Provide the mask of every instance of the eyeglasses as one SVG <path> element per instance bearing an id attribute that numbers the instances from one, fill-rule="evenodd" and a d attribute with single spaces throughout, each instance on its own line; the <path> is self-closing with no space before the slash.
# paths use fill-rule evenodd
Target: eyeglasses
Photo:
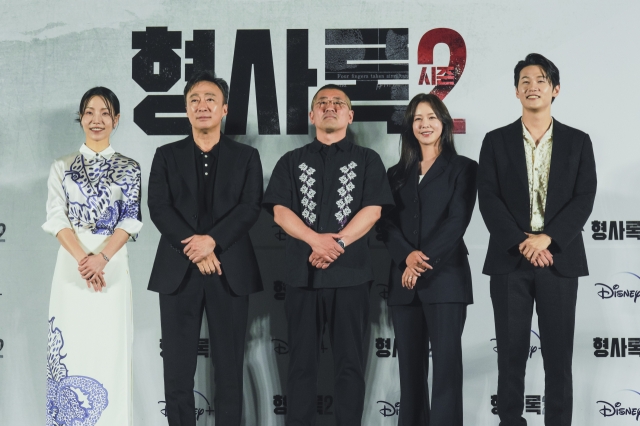
<path id="1" fill-rule="evenodd" d="M 347 102 L 344 101 L 339 99 L 323 99 L 323 100 L 316 101 L 315 106 L 320 108 L 323 109 L 330 105 L 333 105 L 335 109 L 340 109 L 348 106 Z"/>

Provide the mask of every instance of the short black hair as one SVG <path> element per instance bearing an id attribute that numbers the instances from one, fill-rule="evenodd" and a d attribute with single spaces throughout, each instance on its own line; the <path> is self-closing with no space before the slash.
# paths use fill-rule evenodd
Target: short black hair
<path id="1" fill-rule="evenodd" d="M 221 78 L 216 77 L 215 72 L 208 70 L 201 70 L 193 73 L 191 77 L 188 81 L 184 89 L 184 93 L 185 105 L 187 104 L 187 96 L 190 90 L 198 83 L 204 81 L 210 82 L 217 86 L 221 91 L 223 95 L 223 105 L 228 103 L 229 86 L 225 80 Z"/>
<path id="2" fill-rule="evenodd" d="M 352 109 L 351 102 L 351 101 L 344 88 L 339 86 L 335 84 L 326 84 L 317 90 L 311 101 L 310 110 L 312 110 L 319 92 L 326 89 L 334 89 L 343 92 L 346 98 L 347 105 L 350 111 Z"/>
<path id="3" fill-rule="evenodd" d="M 529 53 L 525 59 L 518 62 L 514 69 L 514 84 L 517 89 L 521 72 L 525 67 L 533 65 L 541 67 L 544 73 L 545 78 L 550 82 L 553 88 L 560 85 L 560 77 L 558 68 L 556 67 L 554 63 L 542 55 L 535 53 Z"/>
<path id="4" fill-rule="evenodd" d="M 105 87 L 99 86 L 90 89 L 82 96 L 77 114 L 78 115 L 77 122 L 81 122 L 81 120 L 88 103 L 93 97 L 98 96 L 103 99 L 107 107 L 110 116 L 113 122 L 120 113 L 120 105 L 119 100 L 113 91 Z"/>

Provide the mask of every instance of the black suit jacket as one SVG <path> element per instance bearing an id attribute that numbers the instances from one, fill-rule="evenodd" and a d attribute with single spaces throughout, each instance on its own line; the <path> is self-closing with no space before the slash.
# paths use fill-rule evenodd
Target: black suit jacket
<path id="1" fill-rule="evenodd" d="M 254 250 L 248 232 L 258 219 L 262 197 L 263 185 L 262 169 L 258 151 L 254 148 L 234 141 L 222 134 L 221 136 L 214 188 L 213 219 L 214 226 L 208 233 L 216 242 L 215 252 L 221 263 L 224 278 L 236 295 L 246 295 L 263 289 L 262 283 Z M 189 267 L 190 261 L 183 252 L 182 240 L 196 234 L 198 208 L 197 199 L 197 182 L 193 138 L 189 136 L 183 140 L 162 146 L 156 150 L 150 173 L 148 193 L 148 204 L 151 219 L 161 233 L 161 237 L 151 275 L 148 289 L 166 294 L 173 293 L 181 283 Z"/>
<path id="2" fill-rule="evenodd" d="M 522 123 L 519 119 L 513 123 L 486 134 L 481 150 L 478 174 L 478 194 L 480 211 L 490 234 L 490 240 L 483 271 L 487 275 L 506 274 L 515 270 L 522 258 L 517 246 L 527 238 L 524 232 L 530 232 L 530 205 L 526 161 L 522 131 Z M 588 276 L 587 261 L 581 232 L 592 210 L 596 192 L 597 181 L 595 163 L 591 140 L 586 133 L 562 124 L 554 119 L 553 126 L 553 143 L 544 220 L 544 229 L 542 233 L 549 235 L 553 240 L 549 249 L 554 256 L 552 268 L 565 277 Z"/>
<path id="3" fill-rule="evenodd" d="M 409 304 L 414 299 L 416 290 L 423 293 L 421 299 L 430 303 L 473 303 L 471 275 L 468 260 L 468 253 L 463 237 L 472 215 L 476 199 L 476 185 L 477 163 L 463 156 L 452 154 L 442 154 L 437 158 L 420 183 L 418 183 L 419 165 L 414 166 L 410 179 L 400 190 L 394 193 L 396 208 L 382 220 L 384 241 L 392 258 L 392 266 L 390 274 L 390 292 L 388 301 L 389 305 Z M 405 259 L 413 250 L 420 250 L 431 259 L 427 262 L 434 268 L 422 274 L 412 291 L 402 287 L 401 278 L 406 267 Z M 393 172 L 393 167 L 389 169 L 388 176 Z"/>

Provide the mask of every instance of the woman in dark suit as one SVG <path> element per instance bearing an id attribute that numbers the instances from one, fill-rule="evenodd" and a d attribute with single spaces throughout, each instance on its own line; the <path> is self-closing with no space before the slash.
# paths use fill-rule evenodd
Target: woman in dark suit
<path id="1" fill-rule="evenodd" d="M 453 121 L 446 107 L 437 96 L 430 94 L 418 94 L 410 102 L 405 113 L 401 137 L 401 154 L 399 162 L 387 171 L 397 208 L 384 219 L 385 242 L 392 258 L 389 303 L 393 320 L 398 350 L 401 390 L 401 407 L 398 425 L 458 426 L 463 424 L 462 387 L 463 382 L 461 340 L 468 304 L 473 303 L 471 277 L 466 248 L 463 237 L 475 206 L 477 162 L 456 154 L 453 138 Z M 427 380 L 430 342 L 433 362 L 433 384 L 430 410 Z"/>

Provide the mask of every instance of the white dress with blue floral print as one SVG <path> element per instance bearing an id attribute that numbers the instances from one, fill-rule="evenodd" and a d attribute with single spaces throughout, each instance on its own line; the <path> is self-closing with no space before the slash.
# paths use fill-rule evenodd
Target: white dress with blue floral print
<path id="1" fill-rule="evenodd" d="M 106 285 L 102 292 L 94 292 L 79 275 L 77 261 L 61 246 L 59 250 L 52 283 L 49 311 L 49 328 L 47 370 L 47 426 L 55 426 L 132 425 L 132 390 L 131 361 L 133 334 L 131 303 L 131 285 L 126 244 L 110 260 L 104 269 Z M 141 171 L 138 163 L 116 152 L 110 147 L 97 154 L 83 144 L 79 151 L 55 160 L 52 166 L 48 182 L 47 220 L 41 227 L 54 236 L 64 228 L 71 228 L 86 253 L 100 253 L 117 227 L 121 228 L 135 239 L 142 226 L 139 219 Z"/>

